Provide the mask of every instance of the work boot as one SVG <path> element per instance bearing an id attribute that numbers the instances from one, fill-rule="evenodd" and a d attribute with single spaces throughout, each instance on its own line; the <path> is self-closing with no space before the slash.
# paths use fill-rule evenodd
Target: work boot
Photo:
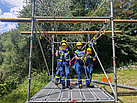
<path id="1" fill-rule="evenodd" d="M 72 86 L 69 86 L 69 89 L 72 89 Z"/>
<path id="2" fill-rule="evenodd" d="M 88 85 L 86 85 L 86 87 L 93 88 L 94 88 L 94 85 L 92 84 Z"/>
<path id="3" fill-rule="evenodd" d="M 62 85 L 62 89 L 65 89 L 65 86 Z"/>
<path id="4" fill-rule="evenodd" d="M 72 89 L 73 88 L 69 85 L 68 84 L 66 88 Z"/>
<path id="5" fill-rule="evenodd" d="M 82 84 L 81 85 L 80 83 L 79 88 L 82 89 Z"/>
<path id="6" fill-rule="evenodd" d="M 59 82 L 55 81 L 55 85 L 58 85 L 58 83 Z"/>

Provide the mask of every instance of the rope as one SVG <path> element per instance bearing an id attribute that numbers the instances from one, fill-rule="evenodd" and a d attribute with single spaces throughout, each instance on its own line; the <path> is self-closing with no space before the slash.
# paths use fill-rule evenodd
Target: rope
<path id="1" fill-rule="evenodd" d="M 36 31 L 36 29 L 35 27 L 36 36 L 38 40 L 39 45 L 42 53 L 43 58 L 47 68 L 48 73 L 50 77 L 51 80 L 51 77 L 48 66 L 46 60 L 43 49 L 42 50 L 42 46 L 40 40 Z"/>
<path id="2" fill-rule="evenodd" d="M 54 16 L 54 22 L 56 30 L 56 35 L 57 33 L 57 28 L 55 20 L 55 16 L 48 10 L 42 2 L 43 1 L 39 0 L 45 9 L 53 16 Z M 107 0 L 104 0 L 104 1 L 100 6 L 91 16 L 91 18 L 93 17 L 102 6 L 106 1 Z M 85 62 L 84 61 L 84 66 L 86 75 L 88 78 L 87 73 L 85 66 Z M 89 30 L 91 22 L 91 19 L 90 20 L 90 21 L 88 29 L 88 33 L 89 35 Z M 84 47 L 85 47 L 85 50 L 86 51 L 86 47 L 88 38 L 87 37 L 86 43 Z M 99 34 L 96 34 L 94 37 L 95 41 L 96 39 L 95 40 L 96 37 L 95 36 Z M 96 4 L 94 10 L 95 10 L 97 3 Z M 84 53 L 84 57 L 85 55 L 86 52 Z M 74 58 L 73 56 L 72 60 Z M 103 28 L 104 28 L 104 27 L 103 26 Z M 101 29 L 102 31 L 102 28 Z M 38 39 L 39 39 L 39 38 L 38 37 Z M 50 76 L 50 78 L 51 78 L 51 77 Z M 112 89 L 112 91 L 113 91 L 113 90 Z"/>
<path id="3" fill-rule="evenodd" d="M 106 1 L 107 0 L 104 0 L 104 1 L 97 10 L 93 13 L 91 17 L 93 17 L 97 12 L 103 5 Z"/>
<path id="4" fill-rule="evenodd" d="M 95 12 L 93 11 L 94 12 L 91 16 L 91 18 L 94 16 L 96 12 L 100 9 L 105 2 L 107 0 L 103 0 L 105 1 L 100 5 L 99 9 L 98 8 Z M 91 23 L 91 19 L 90 20 L 90 21 L 88 29 L 88 35 L 89 33 L 89 28 Z M 85 48 L 87 44 L 88 44 L 86 39 L 86 43 L 82 48 L 83 50 L 84 46 Z M 75 57 L 74 57 L 70 60 L 74 60 Z M 96 6 L 96 5 L 95 4 L 95 6 Z M 95 7 L 94 6 L 94 8 L 95 8 Z M 84 55 L 85 55 L 85 54 L 84 53 Z"/>
<path id="5" fill-rule="evenodd" d="M 58 42 L 57 29 L 56 21 L 55 20 L 55 15 L 49 11 L 47 7 L 45 6 L 41 0 L 39 0 L 40 2 L 43 6 L 50 14 L 50 15 L 54 16 L 54 21 L 56 33 L 57 41 Z M 57 42 L 58 48 L 59 46 Z"/>
<path id="6" fill-rule="evenodd" d="M 101 28 L 98 33 L 96 33 L 96 35 L 91 39 L 91 43 L 94 44 L 96 40 L 98 40 L 103 34 L 105 32 L 103 31 L 103 33 L 101 34 L 101 32 L 103 29 L 104 28 L 105 31 L 107 30 L 110 24 L 110 20 L 106 23 L 107 25 L 104 26 L 104 27 Z M 97 37 L 98 34 L 100 33 L 100 35 Z M 96 38 L 94 39 L 94 38 Z M 95 40 L 95 39 L 97 39 Z"/>
<path id="7" fill-rule="evenodd" d="M 50 14 L 50 15 L 54 16 L 48 9 L 43 3 L 41 0 L 38 1 L 43 5 L 43 6 Z"/>
<path id="8" fill-rule="evenodd" d="M 54 22 L 56 33 L 57 42 L 58 42 L 58 41 L 57 32 L 57 27 L 55 19 L 55 15 L 52 14 L 54 13 L 51 13 L 48 9 L 43 3 L 41 0 L 39 0 L 40 2 L 43 6 L 50 14 L 50 15 L 54 16 Z M 57 43 L 58 48 L 59 47 L 58 43 Z M 58 88 L 60 87 L 58 86 L 57 86 Z M 53 81 L 52 80 L 52 82 L 53 82 Z"/>
<path id="9" fill-rule="evenodd" d="M 93 10 L 94 10 L 91 14 L 93 14 L 93 12 L 94 12 L 96 8 L 98 3 L 100 0 L 98 0 L 95 5 L 95 6 Z"/>
<path id="10" fill-rule="evenodd" d="M 44 38 L 48 37 L 46 38 L 49 38 L 52 43 L 52 39 L 50 37 L 46 35 L 46 37 L 45 37 L 44 33 L 45 35 L 45 32 L 43 28 L 41 28 L 43 32 L 43 36 Z M 47 33 L 48 35 L 48 32 Z"/>
<path id="11" fill-rule="evenodd" d="M 43 36 L 51 45 L 51 41 L 49 41 L 45 36 L 43 31 L 43 34 L 41 32 L 39 27 L 38 26 L 37 22 L 35 26 L 38 28 L 38 32 L 39 31 L 41 35 L 43 35 Z M 37 32 L 36 31 L 36 33 L 37 33 Z"/>
<path id="12" fill-rule="evenodd" d="M 91 18 L 92 18 L 103 5 L 106 1 L 107 0 L 104 0 L 104 1 L 100 6 L 91 16 Z M 88 33 L 89 35 L 89 30 L 91 22 L 91 19 L 90 20 L 90 21 L 88 29 Z"/>
<path id="13" fill-rule="evenodd" d="M 54 84 L 56 83 L 52 80 L 49 70 L 46 60 L 43 49 L 42 50 L 42 46 L 41 43 L 37 34 L 36 29 L 35 30 L 36 34 L 40 47 L 44 60 L 45 63 L 47 68 L 48 73 L 50 77 L 50 78 Z M 61 90 L 61 89 L 58 85 L 57 87 Z M 35 26 L 39 29 L 37 25 Z M 39 32 L 41 33 L 40 29 Z"/>
<path id="14" fill-rule="evenodd" d="M 93 11 L 94 13 L 91 15 L 91 18 L 97 13 L 98 10 L 102 7 L 103 4 L 106 2 L 106 0 L 104 0 L 104 2 L 100 6 L 95 12 Z M 85 62 L 84 63 L 85 72 L 88 79 L 87 70 L 86 70 Z M 90 29 L 91 19 L 90 19 L 89 27 L 88 27 L 88 34 L 89 34 L 89 29 Z M 86 54 L 86 47 L 85 48 L 84 58 Z M 87 40 L 86 40 L 86 45 L 87 45 Z M 89 80 L 90 83 L 90 80 Z M 96 5 L 95 5 L 96 6 Z M 87 38 L 88 39 L 88 38 Z"/>

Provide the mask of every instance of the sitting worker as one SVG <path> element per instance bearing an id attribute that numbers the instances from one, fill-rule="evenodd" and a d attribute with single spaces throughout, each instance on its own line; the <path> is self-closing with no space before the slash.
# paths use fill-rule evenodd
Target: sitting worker
<path id="1" fill-rule="evenodd" d="M 59 69 L 60 65 L 60 62 L 59 64 L 60 58 L 58 55 L 58 52 L 62 50 L 62 49 L 61 45 L 60 47 L 58 47 L 55 54 L 57 58 L 57 64 L 56 71 L 55 80 L 55 84 L 58 85 L 58 84 L 59 79 L 61 83 L 60 76 L 60 67 Z M 67 43 L 66 42 L 65 40 L 62 40 L 61 44 L 63 43 Z M 66 51 L 68 51 L 68 48 L 66 48 Z"/>
<path id="2" fill-rule="evenodd" d="M 70 58 L 70 54 L 68 50 L 66 50 L 67 46 L 66 43 L 62 43 L 61 48 L 62 46 L 62 50 L 59 50 L 59 54 L 58 54 L 60 58 L 59 64 L 60 66 L 60 71 L 61 79 L 62 89 L 65 89 L 65 72 L 66 74 L 67 88 L 69 88 L 71 89 L 70 82 L 70 76 L 69 69 L 69 65 L 71 65 Z"/>
<path id="3" fill-rule="evenodd" d="M 86 56 L 86 64 L 85 62 L 86 66 L 87 70 L 86 68 L 87 72 L 87 75 L 89 80 L 87 82 L 87 87 L 94 87 L 93 83 L 91 82 L 92 80 L 93 64 L 93 61 L 97 60 L 95 59 L 97 58 L 92 56 L 92 52 L 91 48 L 87 48 L 87 49 L 86 53 L 87 51 Z"/>
<path id="4" fill-rule="evenodd" d="M 77 49 L 74 54 L 75 55 L 76 63 L 76 73 L 79 75 L 77 76 L 78 80 L 79 88 L 81 89 L 82 88 L 82 84 L 81 71 L 81 69 L 85 75 L 85 72 L 86 66 L 85 68 L 84 63 L 86 60 L 84 54 L 85 56 L 85 50 L 83 50 L 81 49 L 82 45 L 81 42 L 77 42 L 76 45 Z M 87 78 L 86 75 L 85 76 L 85 78 Z"/>

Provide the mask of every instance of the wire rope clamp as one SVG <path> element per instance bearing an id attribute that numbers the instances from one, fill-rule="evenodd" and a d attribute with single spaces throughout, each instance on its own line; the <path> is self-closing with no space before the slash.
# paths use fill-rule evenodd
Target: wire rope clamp
<path id="1" fill-rule="evenodd" d="M 105 29 L 104 29 L 102 34 L 105 35 L 106 31 Z"/>
<path id="2" fill-rule="evenodd" d="M 27 80 L 31 80 L 33 78 L 27 78 Z"/>
<path id="3" fill-rule="evenodd" d="M 41 39 L 44 37 L 41 35 L 40 38 Z"/>

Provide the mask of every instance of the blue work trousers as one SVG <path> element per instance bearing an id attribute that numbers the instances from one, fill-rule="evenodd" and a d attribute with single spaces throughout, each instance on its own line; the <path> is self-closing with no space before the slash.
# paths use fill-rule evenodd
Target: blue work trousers
<path id="1" fill-rule="evenodd" d="M 55 81 L 57 81 L 58 82 L 60 78 L 60 63 L 61 62 L 57 61 L 56 73 L 55 77 Z"/>
<path id="2" fill-rule="evenodd" d="M 69 67 L 69 63 L 67 62 L 62 62 L 61 66 L 60 67 L 60 71 L 61 79 L 61 83 L 64 87 L 65 85 L 65 74 L 66 72 L 66 77 L 67 85 L 70 86 L 70 80 Z"/>
<path id="3" fill-rule="evenodd" d="M 86 79 L 86 85 L 90 85 L 90 81 L 89 83 L 90 79 L 88 77 L 88 73 L 86 68 L 87 67 L 83 65 L 85 64 L 79 64 L 77 61 L 76 66 L 76 72 L 78 75 L 78 84 L 81 85 L 82 85 L 81 71 L 83 71 L 84 74 Z M 86 70 L 85 71 L 85 69 L 86 69 Z"/>
<path id="4" fill-rule="evenodd" d="M 86 67 L 87 69 L 87 73 L 89 82 L 87 84 L 89 85 L 90 84 L 92 80 L 92 76 L 93 68 L 92 66 L 88 66 Z"/>

